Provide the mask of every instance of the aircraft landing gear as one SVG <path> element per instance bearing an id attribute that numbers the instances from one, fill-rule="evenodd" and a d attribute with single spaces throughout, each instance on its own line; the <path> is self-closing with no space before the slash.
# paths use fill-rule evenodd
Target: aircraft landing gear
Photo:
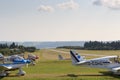
<path id="1" fill-rule="evenodd" d="M 3 71 L 3 72 L 0 73 L 0 77 L 4 77 L 8 75 Z"/>
<path id="2" fill-rule="evenodd" d="M 24 71 L 23 71 L 20 67 L 18 74 L 19 76 L 23 76 L 27 73 Z"/>

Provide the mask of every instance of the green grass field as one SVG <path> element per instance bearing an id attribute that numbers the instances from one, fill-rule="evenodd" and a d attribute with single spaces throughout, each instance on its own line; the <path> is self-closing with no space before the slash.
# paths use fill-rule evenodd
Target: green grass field
<path id="1" fill-rule="evenodd" d="M 58 54 L 60 53 L 52 51 L 48 49 L 44 49 L 42 50 L 37 51 L 33 54 L 35 54 L 39 55 L 40 59 L 36 61 L 36 65 L 34 66 L 24 67 L 23 70 L 26 71 L 26 75 L 24 76 L 17 76 L 15 73 L 19 72 L 17 71 L 12 71 L 10 75 L 7 77 L 0 78 L 3 80 L 120 80 L 120 76 L 114 75 L 110 72 L 107 72 L 109 71 L 103 69 L 89 68 L 77 66 L 74 66 L 72 65 L 70 60 L 59 61 L 58 58 Z M 119 49 L 118 51 L 96 51 L 82 50 L 78 50 L 76 51 L 81 53 L 88 54 L 93 54 L 114 55 L 119 55 L 120 53 Z M 70 54 L 66 54 L 62 53 L 63 56 L 67 58 L 71 57 L 68 55 Z M 86 58 L 94 58 L 91 56 L 86 56 Z M 70 50 L 66 50 L 60 49 L 63 51 L 68 51 Z"/>

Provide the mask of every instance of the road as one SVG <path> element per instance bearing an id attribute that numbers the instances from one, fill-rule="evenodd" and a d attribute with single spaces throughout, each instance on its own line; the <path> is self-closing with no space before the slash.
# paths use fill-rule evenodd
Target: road
<path id="1" fill-rule="evenodd" d="M 98 57 L 109 56 L 107 55 L 103 55 L 91 54 L 84 54 L 86 53 L 82 54 L 84 53 L 80 53 L 80 55 L 87 56 L 100 56 Z M 59 52 L 57 53 L 62 53 L 69 54 L 69 52 L 60 50 L 50 49 L 49 48 L 50 51 Z"/>

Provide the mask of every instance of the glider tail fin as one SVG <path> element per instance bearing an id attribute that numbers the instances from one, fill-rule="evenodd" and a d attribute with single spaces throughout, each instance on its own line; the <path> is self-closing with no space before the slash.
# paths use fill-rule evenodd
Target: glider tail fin
<path id="1" fill-rule="evenodd" d="M 63 59 L 62 55 L 59 54 L 58 57 L 59 60 L 64 60 L 64 57 Z"/>
<path id="2" fill-rule="evenodd" d="M 84 58 L 75 52 L 71 50 L 70 49 L 70 54 L 72 62 L 72 64 L 76 65 L 76 63 L 83 61 L 84 61 Z"/>

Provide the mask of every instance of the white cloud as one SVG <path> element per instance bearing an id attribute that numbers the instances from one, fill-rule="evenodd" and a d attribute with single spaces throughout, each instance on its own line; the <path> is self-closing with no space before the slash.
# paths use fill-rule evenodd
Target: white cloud
<path id="1" fill-rule="evenodd" d="M 55 9 L 51 6 L 48 6 L 42 5 L 38 7 L 38 11 L 49 12 L 53 12 L 54 10 Z"/>
<path id="2" fill-rule="evenodd" d="M 96 5 L 100 5 L 113 9 L 120 9 L 120 0 L 96 0 L 92 3 Z"/>
<path id="3" fill-rule="evenodd" d="M 75 2 L 73 1 L 75 0 L 70 0 L 70 1 L 59 4 L 57 6 L 62 9 L 78 9 L 79 8 L 79 4 Z"/>

